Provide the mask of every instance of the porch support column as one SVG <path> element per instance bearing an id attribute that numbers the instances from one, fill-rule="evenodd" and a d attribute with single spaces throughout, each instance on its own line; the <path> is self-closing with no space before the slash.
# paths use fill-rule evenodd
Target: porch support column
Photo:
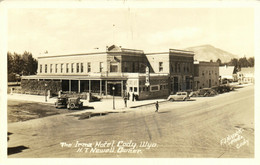
<path id="1" fill-rule="evenodd" d="M 102 98 L 102 80 L 100 80 L 100 95 Z"/>
<path id="2" fill-rule="evenodd" d="M 123 80 L 121 80 L 121 96 L 123 97 L 124 96 L 123 85 Z"/>
<path id="3" fill-rule="evenodd" d="M 78 93 L 80 93 L 80 80 L 78 80 Z"/>
<path id="4" fill-rule="evenodd" d="M 89 93 L 91 93 L 91 80 L 89 80 Z"/>
<path id="5" fill-rule="evenodd" d="M 71 93 L 71 80 L 69 80 L 69 93 Z"/>
<path id="6" fill-rule="evenodd" d="M 107 80 L 105 80 L 105 94 L 107 98 Z"/>

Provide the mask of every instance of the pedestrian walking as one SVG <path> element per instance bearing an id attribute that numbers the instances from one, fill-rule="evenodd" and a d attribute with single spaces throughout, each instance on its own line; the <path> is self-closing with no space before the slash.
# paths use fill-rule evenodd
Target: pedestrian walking
<path id="1" fill-rule="evenodd" d="M 156 110 L 155 112 L 158 112 L 159 109 L 159 105 L 158 100 L 155 104 Z"/>
<path id="2" fill-rule="evenodd" d="M 127 97 L 124 97 L 125 108 L 126 106 L 127 108 Z"/>

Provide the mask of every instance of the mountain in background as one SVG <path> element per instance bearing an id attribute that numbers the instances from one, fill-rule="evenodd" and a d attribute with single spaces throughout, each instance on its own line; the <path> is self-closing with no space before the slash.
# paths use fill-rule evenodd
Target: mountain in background
<path id="1" fill-rule="evenodd" d="M 213 60 L 213 62 L 216 62 L 217 59 L 220 59 L 222 63 L 223 62 L 228 62 L 233 58 L 238 58 L 238 56 L 228 52 L 215 47 L 211 45 L 202 45 L 200 46 L 190 47 L 185 49 L 185 50 L 192 51 L 195 53 L 194 60 L 203 61 L 208 61 Z"/>

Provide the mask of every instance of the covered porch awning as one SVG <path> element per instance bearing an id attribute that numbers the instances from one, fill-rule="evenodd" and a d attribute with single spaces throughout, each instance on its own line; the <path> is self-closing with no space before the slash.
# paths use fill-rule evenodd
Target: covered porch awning
<path id="1" fill-rule="evenodd" d="M 78 75 L 32 75 L 30 76 L 22 76 L 21 79 L 47 79 L 52 80 L 50 79 L 57 80 L 127 80 L 127 77 L 117 76 L 106 76 L 108 77 L 100 76 L 94 76 Z"/>

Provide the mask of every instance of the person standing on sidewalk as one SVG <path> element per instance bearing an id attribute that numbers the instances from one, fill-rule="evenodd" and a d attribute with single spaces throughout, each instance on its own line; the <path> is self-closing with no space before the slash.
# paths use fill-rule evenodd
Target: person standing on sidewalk
<path id="1" fill-rule="evenodd" d="M 155 112 L 158 112 L 159 109 L 159 105 L 158 100 L 155 104 L 156 110 Z"/>

